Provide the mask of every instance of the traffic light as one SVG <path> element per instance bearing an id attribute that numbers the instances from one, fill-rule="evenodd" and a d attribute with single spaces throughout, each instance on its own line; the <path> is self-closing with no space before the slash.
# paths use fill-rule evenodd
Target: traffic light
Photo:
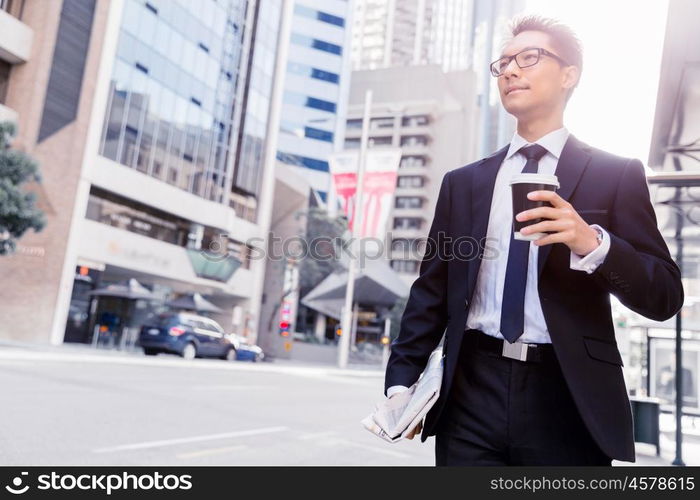
<path id="1" fill-rule="evenodd" d="M 280 322 L 279 327 L 279 331 L 280 335 L 284 337 L 288 337 L 290 333 L 289 331 L 290 325 L 288 321 L 282 321 Z"/>

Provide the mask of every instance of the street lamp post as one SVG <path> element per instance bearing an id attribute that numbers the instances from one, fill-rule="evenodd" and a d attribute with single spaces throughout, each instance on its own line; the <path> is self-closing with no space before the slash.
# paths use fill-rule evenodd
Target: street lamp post
<path id="1" fill-rule="evenodd" d="M 355 201 L 352 211 L 353 228 L 351 235 L 351 253 L 348 266 L 346 292 L 341 325 L 341 335 L 338 353 L 338 367 L 347 368 L 349 354 L 351 325 L 353 310 L 354 283 L 356 270 L 356 260 L 355 253 L 362 248 L 357 240 L 360 235 L 363 217 L 363 188 L 366 163 L 372 96 L 372 89 L 366 90 L 365 99 L 358 170 L 357 177 Z"/>

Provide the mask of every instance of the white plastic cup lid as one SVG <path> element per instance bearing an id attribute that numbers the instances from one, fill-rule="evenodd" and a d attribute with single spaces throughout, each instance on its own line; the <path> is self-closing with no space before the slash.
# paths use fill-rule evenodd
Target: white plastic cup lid
<path id="1" fill-rule="evenodd" d="M 540 184 L 553 185 L 559 188 L 560 186 L 558 179 L 556 175 L 545 174 L 535 173 L 522 173 L 513 175 L 510 181 L 510 185 L 524 183 Z"/>

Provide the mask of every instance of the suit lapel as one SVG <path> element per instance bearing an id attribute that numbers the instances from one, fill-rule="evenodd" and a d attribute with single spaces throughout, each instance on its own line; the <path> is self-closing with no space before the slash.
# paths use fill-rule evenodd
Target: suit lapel
<path id="1" fill-rule="evenodd" d="M 470 234 L 477 242 L 481 242 L 486 236 L 494 187 L 497 174 L 507 152 L 509 145 L 507 145 L 490 156 L 483 159 L 473 170 L 471 197 L 471 211 L 472 217 Z M 573 134 L 569 134 L 555 170 L 555 174 L 558 178 L 561 187 L 556 191 L 562 198 L 568 201 L 572 195 L 591 158 L 589 147 L 577 139 Z M 478 259 L 469 260 L 469 281 L 467 290 L 474 291 L 478 271 L 483 253 L 480 251 Z M 538 249 L 538 276 L 541 275 L 544 265 L 553 245 L 549 244 Z"/>
<path id="2" fill-rule="evenodd" d="M 470 234 L 480 246 L 478 259 L 469 259 L 469 281 L 467 290 L 474 291 L 476 279 L 483 254 L 483 246 L 481 242 L 486 236 L 494 187 L 497 174 L 510 145 L 507 145 L 490 156 L 483 159 L 473 170 L 471 198 L 472 205 L 471 210 L 472 217 Z"/>
<path id="3" fill-rule="evenodd" d="M 560 187 L 557 192 L 561 198 L 568 201 L 572 195 L 577 185 L 591 158 L 589 147 L 579 141 L 573 134 L 570 134 L 565 144 L 556 167 L 555 172 L 560 184 Z M 538 255 L 538 277 L 541 275 L 544 265 L 553 245 L 549 244 L 539 248 Z"/>

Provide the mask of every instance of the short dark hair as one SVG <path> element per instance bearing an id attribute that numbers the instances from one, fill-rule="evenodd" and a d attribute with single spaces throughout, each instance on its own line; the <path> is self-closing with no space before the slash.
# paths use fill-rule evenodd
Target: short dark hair
<path id="1" fill-rule="evenodd" d="M 573 30 L 568 26 L 555 19 L 536 15 L 528 15 L 513 19 L 510 26 L 511 37 L 514 37 L 525 31 L 539 31 L 547 34 L 550 38 L 553 49 L 570 65 L 578 66 L 579 72 L 579 81 L 583 63 L 583 50 L 581 41 Z M 575 85 L 568 91 L 566 98 L 567 102 L 575 88 L 578 84 L 578 80 Z"/>

